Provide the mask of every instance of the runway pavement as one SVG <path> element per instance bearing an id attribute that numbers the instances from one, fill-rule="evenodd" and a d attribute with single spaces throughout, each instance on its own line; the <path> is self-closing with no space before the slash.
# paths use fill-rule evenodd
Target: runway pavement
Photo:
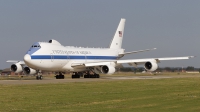
<path id="1" fill-rule="evenodd" d="M 42 84 L 59 83 L 65 83 L 69 82 L 67 83 L 74 82 L 90 82 L 103 81 L 107 81 L 124 80 L 132 80 L 149 79 L 156 79 L 173 78 L 181 78 L 194 77 L 198 77 L 196 78 L 200 77 L 200 75 L 185 75 L 187 76 L 183 75 L 169 76 L 163 76 L 159 75 L 161 76 L 117 76 L 111 77 L 113 76 L 104 77 L 106 76 L 97 79 L 95 78 L 85 78 L 73 79 L 69 78 L 63 79 L 56 79 L 47 77 L 42 80 L 22 80 L 24 79 L 18 80 L 0 80 L 0 85 L 21 85 L 26 84 L 24 85 L 31 84 Z"/>

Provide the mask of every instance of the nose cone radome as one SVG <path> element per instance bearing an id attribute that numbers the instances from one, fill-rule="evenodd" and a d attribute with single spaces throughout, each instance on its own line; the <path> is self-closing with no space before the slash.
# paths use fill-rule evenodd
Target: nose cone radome
<path id="1" fill-rule="evenodd" d="M 27 53 L 24 57 L 24 61 L 25 63 L 29 63 L 31 59 L 30 55 L 28 54 Z"/>

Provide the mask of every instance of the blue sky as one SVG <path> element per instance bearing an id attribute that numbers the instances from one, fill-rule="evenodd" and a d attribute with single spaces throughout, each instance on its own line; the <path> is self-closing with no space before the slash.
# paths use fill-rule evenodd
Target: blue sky
<path id="1" fill-rule="evenodd" d="M 141 58 L 149 58 L 168 57 L 184 56 L 193 55 L 198 57 L 189 60 L 169 61 L 163 61 L 158 65 L 162 67 L 168 66 L 173 67 L 185 67 L 189 66 L 200 67 L 199 61 L 200 59 L 199 45 L 200 39 L 200 13 L 199 15 L 200 7 L 200 0 L 124 0 L 126 1 L 118 0 L 103 0 L 99 1 L 89 0 L 73 0 L 69 1 L 65 0 L 0 0 L 0 57 L 0 69 L 6 68 L 10 67 L 10 63 L 6 63 L 6 60 L 23 60 L 23 56 L 33 43 L 40 41 L 47 41 L 51 39 L 54 39 L 67 46 L 100 47 L 108 47 L 121 18 L 126 18 L 125 32 L 122 47 L 128 51 L 132 51 L 156 47 L 158 49 L 156 50 L 148 52 L 129 55 L 126 56 L 122 59 L 128 59 L 132 58 L 136 59 Z"/>

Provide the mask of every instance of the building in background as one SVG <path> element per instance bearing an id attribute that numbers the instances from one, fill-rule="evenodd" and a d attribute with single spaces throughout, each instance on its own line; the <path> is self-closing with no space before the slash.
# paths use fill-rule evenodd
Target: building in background
<path id="1" fill-rule="evenodd" d="M 15 73 L 10 70 L 10 68 L 5 68 L 7 69 L 3 69 L 1 72 L 1 75 L 22 75 L 24 73 L 20 72 L 22 73 Z"/>

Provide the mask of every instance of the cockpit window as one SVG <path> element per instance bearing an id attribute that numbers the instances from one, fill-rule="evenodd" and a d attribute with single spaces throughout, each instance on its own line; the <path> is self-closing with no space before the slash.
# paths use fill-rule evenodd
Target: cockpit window
<path id="1" fill-rule="evenodd" d="M 33 44 L 32 44 L 31 48 L 41 48 L 40 43 L 38 42 Z"/>
<path id="2" fill-rule="evenodd" d="M 49 43 L 52 43 L 52 40 L 49 40 Z"/>
<path id="3" fill-rule="evenodd" d="M 33 45 L 30 47 L 35 48 L 40 48 L 42 46 L 38 45 Z"/>

